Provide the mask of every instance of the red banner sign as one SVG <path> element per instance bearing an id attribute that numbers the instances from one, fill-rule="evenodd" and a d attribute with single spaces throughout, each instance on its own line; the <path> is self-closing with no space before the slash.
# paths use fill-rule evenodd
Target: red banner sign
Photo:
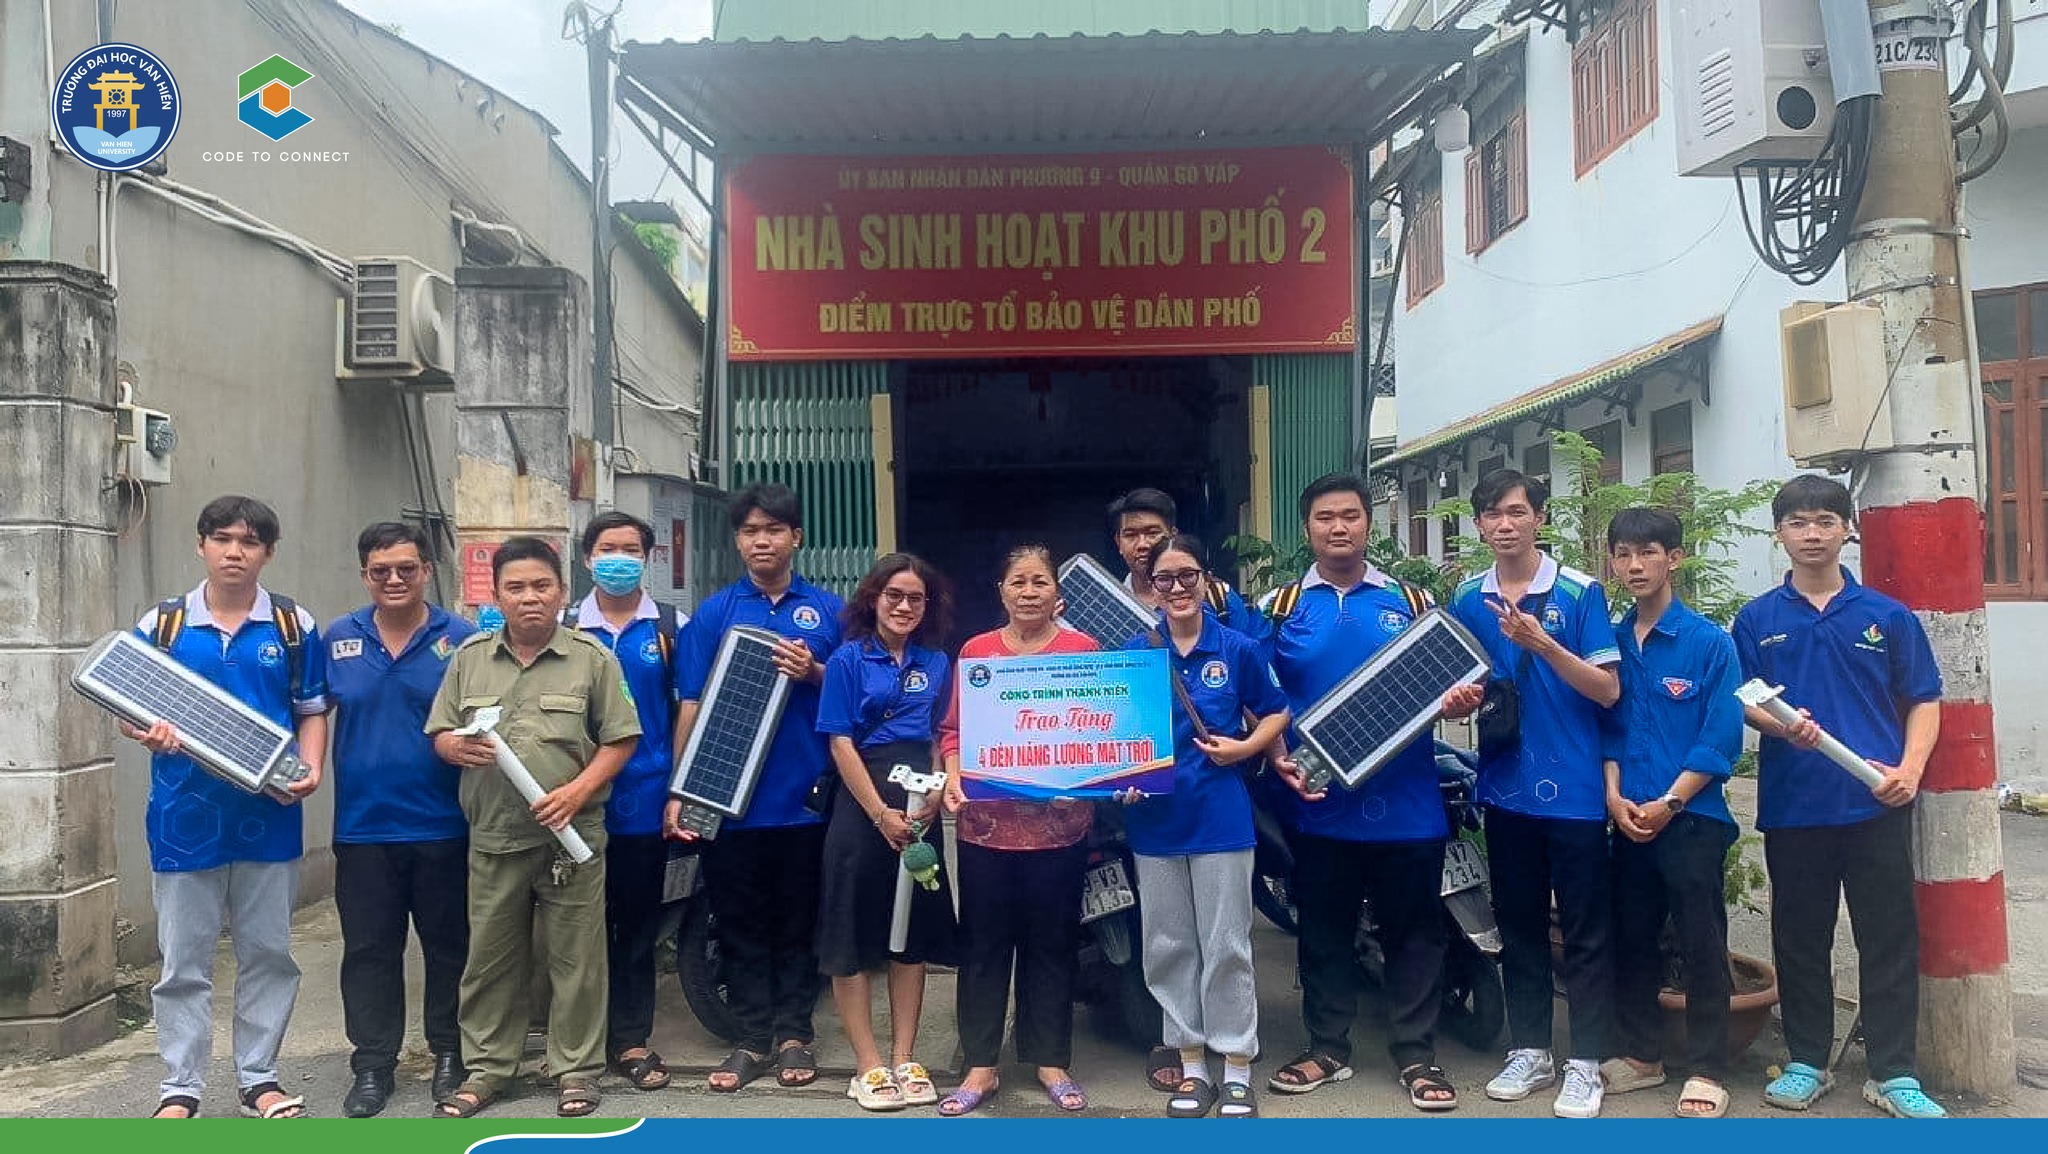
<path id="1" fill-rule="evenodd" d="M 873 359 L 1079 354 L 1187 354 L 1350 350 L 1356 339 L 1352 253 L 1352 176 L 1346 156 L 1327 148 L 1308 147 L 1214 152 L 916 158 L 759 157 L 739 163 L 727 177 L 731 360 Z"/>

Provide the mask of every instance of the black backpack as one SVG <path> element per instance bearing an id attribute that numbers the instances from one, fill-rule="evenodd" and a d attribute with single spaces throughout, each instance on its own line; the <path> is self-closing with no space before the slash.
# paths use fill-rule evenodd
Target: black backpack
<path id="1" fill-rule="evenodd" d="M 673 675 L 675 655 L 678 647 L 678 628 L 676 622 L 678 610 L 675 605 L 655 600 L 658 643 L 664 667 Z M 577 627 L 577 606 L 568 606 L 563 612 L 561 624 L 572 629 Z"/>
<path id="2" fill-rule="evenodd" d="M 272 620 L 285 648 L 289 680 L 288 691 L 289 700 L 295 702 L 299 699 L 303 683 L 305 636 L 298 614 L 298 608 L 292 598 L 272 592 Z M 183 596 L 163 600 L 159 605 L 152 641 L 157 648 L 168 653 L 181 633 L 186 621 L 186 602 Z"/>

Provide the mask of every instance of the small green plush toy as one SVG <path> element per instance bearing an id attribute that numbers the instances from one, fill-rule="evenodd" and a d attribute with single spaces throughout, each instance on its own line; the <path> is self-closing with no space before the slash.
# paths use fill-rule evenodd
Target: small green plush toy
<path id="1" fill-rule="evenodd" d="M 929 891 L 939 889 L 940 856 L 936 848 L 923 840 L 912 842 L 902 853 L 902 862 L 912 879 Z"/>

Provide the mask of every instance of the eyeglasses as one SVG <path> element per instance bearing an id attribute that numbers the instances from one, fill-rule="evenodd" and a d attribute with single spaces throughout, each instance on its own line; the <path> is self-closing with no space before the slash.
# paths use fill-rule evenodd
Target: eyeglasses
<path id="1" fill-rule="evenodd" d="M 1826 532 L 1836 531 L 1844 527 L 1845 522 L 1838 517 L 1829 515 L 1811 518 L 1801 517 L 1788 518 L 1781 523 L 1781 527 L 1797 533 L 1805 532 L 1811 529 Z"/>
<path id="2" fill-rule="evenodd" d="M 1194 590 L 1199 586 L 1205 573 L 1199 568 L 1168 572 L 1160 572 L 1150 575 L 1149 582 L 1153 589 L 1162 593 L 1171 592 L 1176 586 L 1184 590 Z"/>
<path id="3" fill-rule="evenodd" d="M 363 571 L 365 577 L 374 584 L 384 584 L 390 581 L 394 576 L 404 583 L 410 584 L 420 576 L 424 566 L 418 563 L 405 563 L 396 565 L 379 565 L 367 567 Z"/>
<path id="4" fill-rule="evenodd" d="M 880 599 L 891 606 L 908 606 L 912 608 L 923 608 L 927 602 L 927 594 L 920 592 L 909 592 L 893 589 L 883 589 L 880 593 Z"/>

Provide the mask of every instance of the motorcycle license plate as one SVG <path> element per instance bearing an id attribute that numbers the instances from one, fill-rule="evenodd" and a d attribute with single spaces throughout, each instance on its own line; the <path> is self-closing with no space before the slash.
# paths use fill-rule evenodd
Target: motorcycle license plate
<path id="1" fill-rule="evenodd" d="M 1471 843 L 1462 839 L 1453 838 L 1447 843 L 1442 867 L 1440 895 L 1444 896 L 1485 885 L 1486 879 L 1485 866 L 1476 849 Z"/>
<path id="2" fill-rule="evenodd" d="M 1136 903 L 1134 891 L 1121 861 L 1109 860 L 1089 869 L 1085 876 L 1080 919 L 1084 924 L 1134 907 Z"/>

